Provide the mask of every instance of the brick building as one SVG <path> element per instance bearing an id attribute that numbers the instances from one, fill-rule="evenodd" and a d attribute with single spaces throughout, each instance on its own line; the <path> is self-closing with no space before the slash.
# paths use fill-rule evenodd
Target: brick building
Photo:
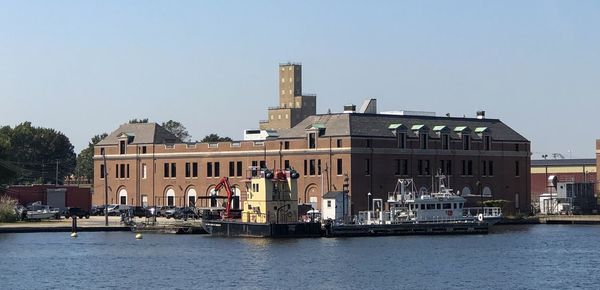
<path id="1" fill-rule="evenodd" d="M 548 183 L 547 180 L 549 176 L 556 176 L 560 182 L 564 182 L 587 183 L 596 181 L 596 159 L 550 159 L 546 160 L 543 159 L 539 160 L 531 160 L 531 190 L 532 200 L 536 201 L 541 193 L 549 192 L 547 187 Z"/>
<path id="2" fill-rule="evenodd" d="M 236 194 L 243 200 L 244 182 L 250 167 L 293 168 L 299 172 L 298 191 L 299 203 L 309 203 L 320 209 L 321 196 L 330 191 L 349 190 L 352 213 L 366 209 L 369 191 L 373 198 L 387 198 L 387 193 L 393 191 L 398 178 L 414 178 L 419 190 L 431 191 L 434 176 L 438 171 L 449 176 L 450 186 L 472 201 L 479 201 L 482 195 L 487 199 L 504 199 L 509 201 L 507 212 L 530 212 L 530 142 L 498 119 L 444 117 L 384 114 L 366 114 L 349 112 L 319 115 L 312 114 L 294 124 L 293 117 L 289 129 L 279 128 L 279 137 L 265 140 L 206 143 L 182 143 L 157 124 L 124 124 L 95 146 L 94 204 L 104 204 L 104 162 L 106 162 L 109 203 L 153 205 L 186 205 L 207 206 L 210 199 L 199 199 L 213 195 L 212 190 L 222 176 L 228 176 Z M 291 67 L 293 72 L 298 65 L 282 65 L 283 69 Z M 271 130 L 279 126 L 266 126 Z M 270 117 L 276 111 L 269 110 Z"/>

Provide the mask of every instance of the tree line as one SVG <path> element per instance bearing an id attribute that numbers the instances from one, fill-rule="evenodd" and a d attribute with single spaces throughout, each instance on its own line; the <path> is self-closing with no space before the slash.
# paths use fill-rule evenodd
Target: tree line
<path id="1" fill-rule="evenodd" d="M 68 137 L 55 129 L 32 126 L 31 122 L 23 122 L 13 128 L 9 126 L 0 126 L 0 189 L 11 184 L 63 184 L 66 177 L 74 177 L 83 182 L 92 182 L 94 173 L 93 164 L 94 146 L 109 135 L 104 133 L 93 136 L 87 146 L 77 156 Z M 185 126 L 179 122 L 170 120 L 161 124 L 164 128 L 176 136 L 183 142 L 188 142 L 192 139 Z M 209 134 L 199 142 L 220 142 L 233 141 L 228 137 L 221 137 L 216 134 Z M 149 123 L 148 118 L 143 119 L 131 119 L 128 123 Z"/>

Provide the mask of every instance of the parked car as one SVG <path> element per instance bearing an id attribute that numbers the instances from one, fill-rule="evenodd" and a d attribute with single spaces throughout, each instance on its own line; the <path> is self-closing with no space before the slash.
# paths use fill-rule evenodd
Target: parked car
<path id="1" fill-rule="evenodd" d="M 134 207 L 130 207 L 130 214 L 133 216 L 141 218 L 144 217 L 149 217 L 150 215 L 147 209 L 141 206 L 132 206 Z"/>
<path id="2" fill-rule="evenodd" d="M 108 210 L 108 215 L 111 216 L 118 216 L 122 213 L 120 212 L 124 212 L 129 209 L 129 206 L 125 205 L 109 205 Z"/>
<path id="3" fill-rule="evenodd" d="M 173 207 L 166 209 L 164 212 L 163 216 L 167 218 L 167 219 L 172 218 L 175 213 L 178 209 L 179 208 Z"/>
<path id="4" fill-rule="evenodd" d="M 184 208 L 179 208 L 174 212 L 173 217 L 175 219 L 181 219 L 186 220 L 190 218 L 192 219 L 196 219 L 200 217 L 199 216 L 195 210 L 194 208 L 186 207 L 182 207 Z"/>
<path id="5" fill-rule="evenodd" d="M 100 216 L 104 215 L 104 209 L 105 209 L 104 205 L 95 205 L 94 207 L 93 205 L 90 214 L 90 215 L 95 216 Z"/>
<path id="6" fill-rule="evenodd" d="M 159 216 L 166 217 L 166 211 L 169 210 L 176 208 L 173 206 L 162 206 L 162 208 L 161 206 L 157 212 L 157 216 Z"/>
<path id="7" fill-rule="evenodd" d="M 80 218 L 84 218 L 89 219 L 90 215 L 91 214 L 87 211 L 83 209 L 74 207 L 68 207 L 70 208 L 66 208 L 63 212 L 64 217 L 68 219 L 69 218 L 76 216 Z"/>

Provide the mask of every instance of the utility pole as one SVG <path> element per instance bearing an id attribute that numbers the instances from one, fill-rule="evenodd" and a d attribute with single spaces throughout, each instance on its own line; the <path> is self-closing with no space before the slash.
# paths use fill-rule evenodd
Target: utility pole
<path id="1" fill-rule="evenodd" d="M 56 167 L 55 182 L 55 187 L 59 186 L 58 185 L 58 171 L 59 165 L 59 161 L 57 158 L 56 163 Z"/>
<path id="2" fill-rule="evenodd" d="M 106 161 L 106 155 L 104 151 L 102 155 L 103 155 L 104 173 L 104 183 L 105 203 L 104 209 L 105 221 L 105 226 L 108 226 L 108 188 L 107 181 L 108 177 Z"/>

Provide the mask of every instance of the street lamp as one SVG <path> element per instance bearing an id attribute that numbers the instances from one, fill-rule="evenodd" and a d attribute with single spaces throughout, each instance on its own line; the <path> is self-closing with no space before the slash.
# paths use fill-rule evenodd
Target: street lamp
<path id="1" fill-rule="evenodd" d="M 548 155 L 547 154 L 543 154 L 542 157 L 545 161 L 545 178 L 544 182 L 546 186 L 545 187 L 545 192 L 548 191 L 549 186 L 548 185 L 548 168 L 547 159 Z M 550 194 L 550 200 L 549 207 L 552 209 L 552 193 L 548 193 Z M 548 208 L 546 208 L 546 214 L 548 214 L 552 212 L 552 210 L 549 213 Z"/>

